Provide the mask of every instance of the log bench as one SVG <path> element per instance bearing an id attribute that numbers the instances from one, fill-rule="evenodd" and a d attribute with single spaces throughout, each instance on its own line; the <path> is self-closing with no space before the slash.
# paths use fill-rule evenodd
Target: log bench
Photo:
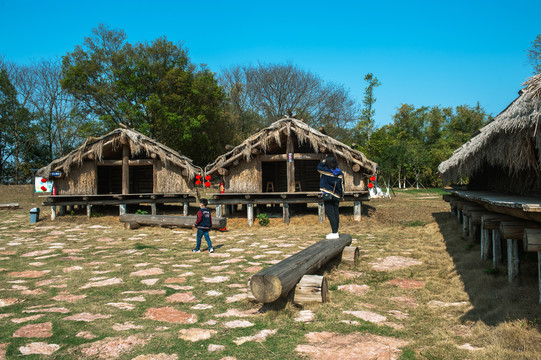
<path id="1" fill-rule="evenodd" d="M 9 203 L 5 204 L 0 204 L 0 210 L 14 210 L 19 208 L 19 203 Z"/>
<path id="2" fill-rule="evenodd" d="M 332 259 L 341 254 L 351 243 L 352 239 L 351 235 L 345 234 L 341 234 L 338 239 L 324 239 L 266 269 L 257 273 L 250 278 L 248 287 L 249 293 L 248 297 L 258 302 L 265 303 L 271 303 L 288 294 L 305 275 L 311 275 L 315 273 L 323 266 Z M 315 292 L 311 289 L 320 289 L 327 292 L 326 280 L 305 279 L 304 284 L 299 286 L 310 289 L 308 292 Z M 347 250 L 348 253 L 358 256 L 358 251 Z M 326 294 L 322 293 L 319 298 L 326 299 Z"/>
<path id="3" fill-rule="evenodd" d="M 182 216 L 160 215 L 130 214 L 127 214 L 119 216 L 119 221 L 125 223 L 125 227 L 129 229 L 135 229 L 142 225 L 171 226 L 187 228 L 191 228 L 196 220 L 196 216 Z M 227 223 L 227 219 L 223 217 L 212 218 L 212 229 L 218 230 L 226 228 Z"/>

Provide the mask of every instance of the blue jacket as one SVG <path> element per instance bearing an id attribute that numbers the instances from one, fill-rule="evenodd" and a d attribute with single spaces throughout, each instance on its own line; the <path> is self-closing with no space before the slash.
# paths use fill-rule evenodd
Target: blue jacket
<path id="1" fill-rule="evenodd" d="M 212 221 L 210 211 L 206 208 L 200 208 L 197 214 L 197 218 L 195 224 L 195 225 L 198 229 L 209 230 L 211 229 L 212 225 Z"/>
<path id="2" fill-rule="evenodd" d="M 344 174 L 338 168 L 332 169 L 328 168 L 326 164 L 321 161 L 317 166 L 317 171 L 321 174 L 320 183 L 320 190 L 323 192 L 329 193 L 337 198 L 341 198 L 343 195 L 343 190 Z"/>

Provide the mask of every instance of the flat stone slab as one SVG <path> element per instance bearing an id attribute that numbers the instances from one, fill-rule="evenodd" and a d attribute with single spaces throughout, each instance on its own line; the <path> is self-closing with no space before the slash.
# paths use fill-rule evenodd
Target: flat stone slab
<path id="1" fill-rule="evenodd" d="M 350 360 L 372 360 L 377 359 L 394 360 L 398 359 L 401 353 L 400 348 L 407 345 L 407 341 L 375 335 L 355 333 L 344 335 L 328 332 L 315 333 L 314 332 L 304 335 L 310 344 L 298 345 L 295 350 L 299 353 L 309 356 L 312 360 L 327 360 L 331 359 Z"/>
<path id="2" fill-rule="evenodd" d="M 18 348 L 22 355 L 40 354 L 41 355 L 50 355 L 59 349 L 60 349 L 60 345 L 54 344 L 49 344 L 42 342 L 34 342 Z"/>
<path id="3" fill-rule="evenodd" d="M 47 338 L 52 336 L 52 322 L 45 322 L 47 323 L 32 324 L 26 325 L 20 328 L 14 333 L 12 337 L 40 338 Z"/>
<path id="4" fill-rule="evenodd" d="M 388 281 L 389 284 L 397 286 L 404 289 L 413 289 L 424 288 L 425 286 L 425 281 L 420 280 L 406 279 L 391 279 L 393 280 Z"/>
<path id="5" fill-rule="evenodd" d="M 147 344 L 148 340 L 137 336 L 130 336 L 126 338 L 107 338 L 88 344 L 80 346 L 80 351 L 84 356 L 102 359 L 114 359 L 119 357 L 125 353 L 132 351 L 135 347 L 141 347 Z"/>
<path id="6" fill-rule="evenodd" d="M 384 271 L 392 271 L 415 265 L 421 265 L 423 262 L 413 259 L 400 256 L 390 256 L 383 259 L 379 259 L 376 263 L 371 263 L 373 270 Z"/>
<path id="7" fill-rule="evenodd" d="M 64 320 L 76 321 L 87 322 L 91 322 L 96 320 L 105 319 L 112 317 L 112 315 L 95 314 L 87 313 L 78 313 L 80 314 L 75 314 L 64 318 Z"/>
<path id="8" fill-rule="evenodd" d="M 165 322 L 173 323 L 192 324 L 197 322 L 197 315 L 188 313 L 181 311 L 175 309 L 170 307 L 164 307 L 160 308 L 149 308 L 145 313 L 144 317 L 148 319 Z"/>
<path id="9" fill-rule="evenodd" d="M 140 355 L 132 359 L 133 360 L 177 360 L 179 359 L 177 354 L 169 354 L 161 353 L 159 354 L 150 354 Z"/>
<path id="10" fill-rule="evenodd" d="M 370 289 L 371 288 L 367 285 L 347 284 L 349 285 L 344 285 L 338 286 L 338 290 L 345 291 L 355 295 L 365 295 Z"/>
<path id="11" fill-rule="evenodd" d="M 278 331 L 276 330 L 271 330 L 265 329 L 256 334 L 252 336 L 250 336 L 240 337 L 232 341 L 236 344 L 241 345 L 245 343 L 245 342 L 249 342 L 253 341 L 257 342 L 261 342 L 265 341 L 267 337 L 273 335 Z"/>
<path id="12" fill-rule="evenodd" d="M 202 340 L 206 340 L 210 338 L 217 333 L 215 330 L 198 328 L 191 328 L 187 329 L 181 329 L 179 332 L 179 338 L 188 341 L 194 342 Z"/>
<path id="13" fill-rule="evenodd" d="M 187 293 L 176 293 L 166 297 L 166 301 L 168 302 L 179 303 L 193 303 L 198 301 L 196 297 L 190 292 L 185 292 Z"/>

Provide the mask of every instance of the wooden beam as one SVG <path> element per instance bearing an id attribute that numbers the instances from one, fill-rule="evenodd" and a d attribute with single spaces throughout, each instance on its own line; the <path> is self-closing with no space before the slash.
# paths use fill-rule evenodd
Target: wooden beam
<path id="1" fill-rule="evenodd" d="M 294 160 L 321 160 L 321 159 L 323 155 L 318 153 L 295 153 L 293 157 Z M 261 161 L 269 162 L 276 161 L 286 161 L 287 159 L 287 154 L 267 154 L 265 155 L 261 155 L 260 158 Z"/>
<path id="2" fill-rule="evenodd" d="M 482 216 L 482 228 L 488 230 L 492 230 L 499 229 L 500 222 L 505 220 L 509 221 L 514 219 L 508 215 L 493 213 L 490 214 L 487 214 Z"/>
<path id="3" fill-rule="evenodd" d="M 540 252 L 541 250 L 541 229 L 529 228 L 528 228 L 524 230 L 523 241 L 523 246 L 525 251 L 530 252 Z"/>
<path id="4" fill-rule="evenodd" d="M 6 204 L 0 204 L 0 209 L 3 209 L 14 210 L 19 208 L 19 203 L 8 203 Z"/>
<path id="5" fill-rule="evenodd" d="M 119 222 L 130 222 L 137 223 L 141 225 L 173 226 L 187 228 L 191 228 L 197 218 L 196 216 L 180 216 L 158 215 L 129 214 L 128 214 L 119 216 Z M 212 222 L 212 229 L 223 229 L 227 224 L 227 218 L 215 217 Z"/>
<path id="6" fill-rule="evenodd" d="M 503 239 L 511 239 L 522 240 L 524 235 L 524 228 L 539 228 L 541 225 L 536 223 L 529 222 L 520 220 L 512 220 L 510 221 L 504 221 L 500 222 L 500 230 Z"/>
<path id="7" fill-rule="evenodd" d="M 359 164 L 354 164 L 352 168 L 353 171 L 355 172 L 359 172 L 361 168 Z"/>
<path id="8" fill-rule="evenodd" d="M 229 172 L 227 168 L 219 168 L 218 170 L 218 174 L 222 176 L 226 176 L 230 173 Z"/>
<path id="9" fill-rule="evenodd" d="M 304 275 L 313 274 L 316 272 L 331 259 L 342 253 L 343 248 L 351 244 L 352 238 L 349 234 L 343 234 L 337 239 L 327 240 L 327 239 L 320 241 L 270 267 L 259 272 L 251 277 L 250 284 L 251 291 L 257 301 L 264 303 L 270 303 L 277 300 L 281 297 L 285 296 L 291 291 Z"/>
<path id="10" fill-rule="evenodd" d="M 128 145 L 123 145 L 122 156 L 122 194 L 129 194 L 129 186 L 130 182 L 129 175 L 129 154 L 130 150 Z"/>

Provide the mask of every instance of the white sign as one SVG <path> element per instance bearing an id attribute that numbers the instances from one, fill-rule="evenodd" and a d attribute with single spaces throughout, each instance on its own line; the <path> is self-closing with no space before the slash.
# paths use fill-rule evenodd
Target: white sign
<path id="1" fill-rule="evenodd" d="M 35 192 L 37 193 L 52 192 L 53 182 L 54 181 L 50 181 L 45 178 L 41 177 L 35 177 Z"/>

